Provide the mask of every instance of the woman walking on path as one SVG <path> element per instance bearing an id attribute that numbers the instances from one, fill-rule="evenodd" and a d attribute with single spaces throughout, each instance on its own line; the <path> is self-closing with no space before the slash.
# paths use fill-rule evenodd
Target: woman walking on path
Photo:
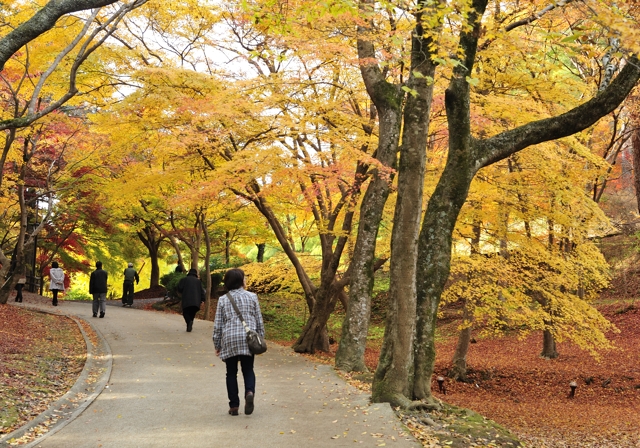
<path id="1" fill-rule="evenodd" d="M 58 303 L 58 291 L 65 291 L 64 284 L 65 275 L 63 271 L 59 266 L 58 263 L 54 261 L 51 266 L 50 273 L 50 282 L 49 289 L 53 295 L 52 305 L 57 307 Z"/>
<path id="2" fill-rule="evenodd" d="M 254 409 L 255 383 L 255 374 L 253 369 L 254 357 L 250 352 L 246 340 L 246 333 L 240 319 L 226 294 L 220 297 L 215 315 L 213 338 L 216 354 L 226 363 L 226 384 L 229 401 L 229 415 L 238 415 L 240 402 L 237 377 L 239 361 L 244 379 L 245 414 L 250 415 Z M 231 269 L 226 272 L 223 280 L 225 288 L 233 298 L 247 325 L 263 337 L 265 333 L 263 321 L 257 295 L 244 289 L 246 285 L 244 273 L 241 269 Z"/>

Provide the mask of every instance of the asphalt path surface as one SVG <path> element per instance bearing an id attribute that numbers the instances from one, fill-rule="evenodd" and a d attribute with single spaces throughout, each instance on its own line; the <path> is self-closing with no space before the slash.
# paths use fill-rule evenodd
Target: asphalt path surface
<path id="1" fill-rule="evenodd" d="M 196 319 L 192 333 L 187 333 L 183 316 L 115 306 L 107 306 L 105 319 L 92 318 L 90 302 L 62 302 L 59 307 L 41 306 L 55 312 L 76 316 L 90 323 L 107 344 L 111 368 L 95 398 L 76 416 L 62 427 L 30 445 L 44 448 L 95 447 L 315 447 L 375 446 L 398 447 L 420 447 L 419 443 L 405 431 L 388 404 L 369 404 L 370 396 L 349 385 L 335 373 L 331 366 L 315 363 L 287 348 L 270 343 L 268 352 L 255 359 L 256 387 L 255 410 L 252 415 L 244 415 L 242 401 L 239 416 L 229 416 L 225 382 L 225 364 L 215 356 L 212 340 L 213 323 Z M 239 387 L 243 390 L 242 374 L 239 374 Z"/>

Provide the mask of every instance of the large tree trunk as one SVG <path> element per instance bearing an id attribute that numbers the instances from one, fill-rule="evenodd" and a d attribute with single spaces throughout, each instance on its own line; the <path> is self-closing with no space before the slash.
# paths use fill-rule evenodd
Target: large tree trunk
<path id="1" fill-rule="evenodd" d="M 435 323 L 440 299 L 450 268 L 452 234 L 459 211 L 467 197 L 469 185 L 477 170 L 504 159 L 528 146 L 564 137 L 584 130 L 615 109 L 626 97 L 640 77 L 640 66 L 636 57 L 631 57 L 616 79 L 603 91 L 590 100 L 560 115 L 528 123 L 486 139 L 476 140 L 470 135 L 469 88 L 466 79 L 473 68 L 478 39 L 480 35 L 480 19 L 486 7 L 487 0 L 474 0 L 472 13 L 468 17 L 470 28 L 461 34 L 459 54 L 465 55 L 461 65 L 455 68 L 445 99 L 450 135 L 448 160 L 434 193 L 429 201 L 420 237 L 417 284 L 418 298 L 418 322 L 416 342 L 414 398 L 431 400 L 430 384 L 435 360 Z"/>
<path id="2" fill-rule="evenodd" d="M 313 310 L 300 336 L 293 346 L 294 350 L 299 353 L 313 353 L 316 351 L 323 351 L 328 352 L 330 347 L 328 333 L 326 324 L 337 303 L 338 295 L 336 291 L 323 291 L 319 290 L 316 296 L 324 298 L 321 300 L 317 300 Z"/>
<path id="3" fill-rule="evenodd" d="M 471 181 L 475 172 L 464 148 L 454 148 L 450 147 L 449 154 L 445 169 L 434 192 L 429 200 L 420 235 L 417 269 L 417 316 L 418 326 L 416 330 L 413 397 L 431 402 L 431 378 L 435 361 L 435 336 L 437 312 L 440 300 L 450 269 L 452 235 L 460 210 L 466 199 Z M 452 144 L 456 139 L 451 134 Z"/>
<path id="4" fill-rule="evenodd" d="M 487 0 L 475 0 L 467 22 L 473 28 L 461 33 L 460 41 L 461 53 L 464 57 L 462 65 L 455 68 L 448 88 L 445 93 L 445 104 L 449 130 L 449 151 L 445 168 L 433 194 L 428 203 L 420 235 L 416 281 L 417 285 L 417 319 L 418 323 L 416 331 L 413 394 L 414 398 L 432 403 L 431 388 L 431 378 L 435 362 L 435 336 L 437 312 L 441 296 L 450 270 L 452 235 L 460 211 L 467 197 L 471 182 L 479 166 L 473 156 L 472 146 L 469 93 L 470 88 L 466 78 L 470 73 L 474 62 L 482 16 L 487 4 Z"/>
<path id="5" fill-rule="evenodd" d="M 412 35 L 411 60 L 411 75 L 406 85 L 416 93 L 407 96 L 403 117 L 404 124 L 398 171 L 398 189 L 391 243 L 390 282 L 388 312 L 383 343 L 372 387 L 372 401 L 377 402 L 388 402 L 395 406 L 409 407 L 412 403 L 406 398 L 411 396 L 413 360 L 413 345 L 416 316 L 416 264 L 418 252 L 418 238 L 422 213 L 422 199 L 426 164 L 426 149 L 433 90 L 433 83 L 427 83 L 424 79 L 433 79 L 436 67 L 430 58 L 432 40 L 423 35 L 422 20 L 423 11 L 416 14 L 416 26 Z M 415 77 L 419 72 L 420 78 Z"/>
<path id="6" fill-rule="evenodd" d="M 388 198 L 393 177 L 390 172 L 375 169 L 360 208 L 360 218 L 355 246 L 349 269 L 350 274 L 349 297 L 339 347 L 335 358 L 336 368 L 346 371 L 367 371 L 364 359 L 371 309 L 371 298 L 374 282 L 374 262 L 377 236 L 385 205 Z M 400 88 L 386 82 L 379 71 L 375 67 L 363 65 L 361 71 L 367 90 L 375 105 L 379 114 L 379 141 L 375 156 L 384 167 L 394 168 L 395 164 L 400 132 L 402 100 L 404 94 Z M 359 40 L 358 48 L 360 59 L 367 60 L 373 53 L 373 46 L 368 42 Z"/>

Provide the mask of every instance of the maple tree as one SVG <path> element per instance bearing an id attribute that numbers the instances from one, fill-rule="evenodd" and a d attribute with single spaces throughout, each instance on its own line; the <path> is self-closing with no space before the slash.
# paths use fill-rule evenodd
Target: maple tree
<path id="1" fill-rule="evenodd" d="M 449 273 L 452 234 L 460 210 L 466 199 L 470 183 L 479 169 L 503 159 L 531 145 L 567 136 L 584 129 L 614 109 L 626 96 L 638 79 L 636 60 L 631 55 L 619 76 L 591 100 L 562 114 L 562 110 L 544 113 L 553 117 L 518 124 L 512 130 L 500 132 L 492 137 L 481 136 L 473 138 L 471 133 L 470 106 L 474 70 L 492 66 L 482 59 L 475 65 L 480 39 L 486 39 L 481 48 L 505 41 L 525 25 L 538 21 L 542 15 L 501 32 L 503 21 L 509 18 L 512 11 L 498 7 L 494 16 L 483 21 L 487 1 L 461 2 L 458 16 L 444 7 L 436 10 L 456 17 L 452 34 L 459 36 L 459 42 L 454 43 L 455 53 L 445 99 L 449 131 L 449 151 L 446 166 L 429 200 L 419 237 L 418 224 L 422 210 L 421 191 L 424 174 L 428 111 L 432 96 L 430 77 L 423 70 L 438 59 L 440 49 L 431 39 L 440 29 L 440 20 L 433 20 L 434 14 L 426 14 L 424 8 L 434 8 L 434 4 L 420 4 L 414 16 L 417 20 L 412 36 L 413 56 L 405 91 L 411 92 L 407 102 L 396 101 L 396 118 L 403 111 L 409 118 L 419 120 L 425 130 L 414 133 L 426 140 L 401 145 L 398 171 L 398 195 L 392 244 L 390 296 L 392 300 L 380 362 L 374 380 L 373 394 L 376 401 L 389 401 L 397 405 L 410 406 L 406 397 L 429 400 L 430 394 L 430 380 L 434 356 L 433 343 L 438 303 Z M 359 45 L 363 77 L 370 80 L 369 92 L 374 99 L 376 93 L 387 100 L 395 90 L 398 100 L 403 97 L 400 85 L 389 84 L 376 64 L 377 56 L 373 51 L 374 39 L 363 31 Z M 487 36 L 481 36 L 482 25 L 495 30 Z M 415 340 L 412 326 L 406 322 L 414 322 L 416 315 L 418 324 Z M 420 107 L 413 108 L 410 98 L 421 99 Z M 403 136 L 417 128 L 405 124 Z M 369 3 L 361 2 L 365 11 L 373 12 Z M 399 248 L 398 256 L 393 255 L 393 247 Z M 447 41 L 442 40 L 442 49 L 446 48 Z"/>
<path id="2" fill-rule="evenodd" d="M 143 112 L 146 127 L 153 121 L 166 132 L 170 127 L 180 134 L 180 148 L 193 169 L 200 170 L 202 165 L 213 173 L 202 173 L 201 185 L 213 194 L 228 189 L 238 196 L 240 204 L 253 203 L 272 228 L 279 243 L 296 269 L 311 313 L 309 321 L 296 349 L 300 351 L 327 349 L 326 322 L 347 280 L 337 281 L 336 276 L 351 226 L 354 209 L 368 164 L 359 161 L 362 149 L 367 149 L 374 119 L 363 106 L 362 90 L 358 91 L 357 78 L 344 61 L 340 52 L 351 49 L 339 38 L 306 48 L 308 38 L 302 41 L 295 35 L 285 38 L 265 35 L 265 27 L 251 22 L 251 15 L 239 8 L 231 7 L 221 15 L 230 26 L 230 39 L 205 43 L 247 59 L 255 72 L 223 91 L 218 84 L 232 75 L 219 74 L 200 74 L 187 70 L 152 69 L 140 72 L 148 81 L 149 88 L 142 96 L 152 95 L 157 100 L 159 90 L 167 94 Z M 292 231 L 297 227 L 304 230 L 303 239 L 318 238 L 323 259 L 319 285 L 312 281 L 297 253 Z M 191 51 L 183 62 L 196 57 Z M 327 35 L 320 29 L 318 37 Z M 321 57 L 313 53 L 322 49 Z M 154 54 L 161 53 L 161 44 Z M 310 231 L 311 221 L 316 229 Z"/>
<path id="3" fill-rule="evenodd" d="M 34 152 L 41 134 L 37 123 L 81 94 L 93 100 L 110 93 L 112 81 L 106 74 L 108 70 L 100 71 L 101 62 L 92 56 L 114 32 L 125 14 L 143 5 L 146 1 L 136 1 L 108 10 L 100 8 L 117 2 L 97 0 L 84 0 L 79 2 L 53 1 L 26 6 L 20 2 L 3 3 L 2 7 L 7 13 L 3 27 L 8 31 L 0 40 L 0 66 L 3 81 L 1 98 L 4 106 L 0 118 L 0 130 L 4 131 L 4 142 L 0 159 L 0 187 L 9 191 L 13 188 L 17 195 L 20 212 L 16 248 L 12 263 L 6 256 L 4 246 L 0 252 L 1 274 L 4 279 L 14 265 L 12 274 L 0 289 L 0 303 L 5 303 L 19 276 L 25 275 L 24 260 L 24 245 L 33 245 L 33 240 L 42 229 L 44 220 L 28 236 L 26 232 L 28 207 L 24 197 L 27 164 Z M 26 163 L 22 165 L 22 174 L 9 185 L 4 180 L 11 149 L 19 145 Z M 52 191 L 47 191 L 50 211 L 54 195 Z M 79 11 L 77 18 L 68 14 Z M 83 15 L 88 8 L 92 10 Z"/>

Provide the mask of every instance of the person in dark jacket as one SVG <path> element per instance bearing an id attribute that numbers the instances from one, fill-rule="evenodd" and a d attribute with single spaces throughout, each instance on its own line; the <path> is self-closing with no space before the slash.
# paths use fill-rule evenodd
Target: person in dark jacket
<path id="1" fill-rule="evenodd" d="M 89 291 L 93 298 L 93 317 L 97 317 L 98 310 L 100 312 L 100 318 L 104 318 L 105 314 L 106 306 L 107 282 L 108 275 L 106 271 L 102 269 L 102 261 L 96 261 L 96 270 L 90 274 Z"/>
<path id="2" fill-rule="evenodd" d="M 122 299 L 123 307 L 127 306 L 131 307 L 133 303 L 134 289 L 134 280 L 137 285 L 139 282 L 139 276 L 137 272 L 133 267 L 133 263 L 129 262 L 128 267 L 124 270 L 123 274 L 124 278 L 123 285 L 123 295 Z"/>
<path id="3" fill-rule="evenodd" d="M 205 301 L 206 294 L 198 277 L 197 270 L 192 268 L 188 271 L 187 276 L 181 279 L 176 290 L 181 294 L 183 316 L 187 325 L 186 332 L 191 332 L 193 327 L 193 321 L 197 312 L 199 311 L 201 303 Z"/>

